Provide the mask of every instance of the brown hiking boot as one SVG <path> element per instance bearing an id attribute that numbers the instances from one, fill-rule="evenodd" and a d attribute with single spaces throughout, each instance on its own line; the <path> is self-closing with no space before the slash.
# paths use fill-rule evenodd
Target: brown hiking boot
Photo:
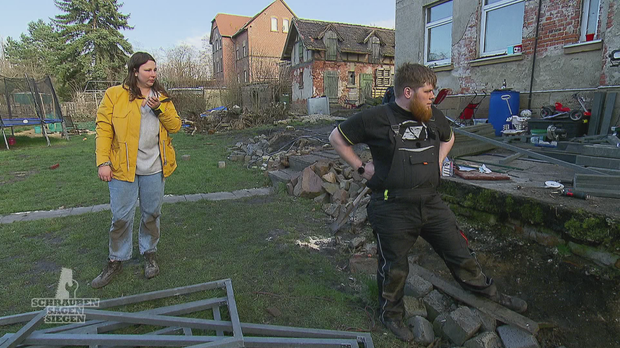
<path id="1" fill-rule="evenodd" d="M 412 332 L 406 324 L 401 320 L 382 320 L 382 322 L 386 328 L 390 330 L 398 339 L 405 342 L 409 342 L 413 341 L 414 337 Z"/>
<path id="2" fill-rule="evenodd" d="M 498 292 L 496 295 L 489 297 L 489 299 L 505 307 L 518 313 L 524 313 L 527 309 L 527 303 L 523 300 L 519 298 L 511 296 Z"/>
<path id="3" fill-rule="evenodd" d="M 101 273 L 91 282 L 91 286 L 96 289 L 101 288 L 105 286 L 112 280 L 115 275 L 119 274 L 122 270 L 122 261 L 113 261 L 109 260 L 106 266 Z"/>
<path id="4" fill-rule="evenodd" d="M 145 261 L 145 276 L 147 279 L 151 279 L 159 274 L 159 268 L 157 263 L 155 259 L 155 252 L 150 252 L 148 253 L 144 253 Z"/>

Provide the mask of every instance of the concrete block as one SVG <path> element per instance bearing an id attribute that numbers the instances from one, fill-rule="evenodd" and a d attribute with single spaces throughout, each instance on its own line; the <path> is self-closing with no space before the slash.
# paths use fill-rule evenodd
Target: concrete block
<path id="1" fill-rule="evenodd" d="M 505 348 L 541 348 L 534 336 L 527 332 L 516 327 L 508 325 L 497 327 L 497 331 Z"/>
<path id="2" fill-rule="evenodd" d="M 422 300 L 415 297 L 405 295 L 403 299 L 405 307 L 405 317 L 408 318 L 418 316 L 426 318 L 427 316 L 427 311 Z"/>
<path id="3" fill-rule="evenodd" d="M 102 204 L 98 205 L 92 206 L 92 212 L 99 212 L 101 211 L 110 210 L 110 204 Z"/>
<path id="4" fill-rule="evenodd" d="M 479 329 L 481 325 L 480 319 L 471 311 L 469 307 L 465 307 L 463 306 L 450 313 L 443 328 L 445 334 L 452 341 L 458 345 L 462 345 L 466 341 L 473 337 Z"/>
<path id="5" fill-rule="evenodd" d="M 204 199 L 213 201 L 226 200 L 238 198 L 232 193 L 228 192 L 216 192 L 218 193 L 214 193 L 204 194 Z"/>
<path id="6" fill-rule="evenodd" d="M 163 203 L 173 203 L 184 202 L 186 201 L 185 196 L 182 195 L 178 196 L 168 195 L 163 197 Z"/>
<path id="7" fill-rule="evenodd" d="M 469 340 L 464 343 L 464 348 L 502 348 L 502 344 L 500 339 L 495 332 L 484 332 L 480 334 Z"/>
<path id="8" fill-rule="evenodd" d="M 430 293 L 433 289 L 433 284 L 415 274 L 410 274 L 406 281 L 404 292 L 406 296 L 407 295 L 419 298 L 423 297 Z"/>
<path id="9" fill-rule="evenodd" d="M 191 194 L 189 195 L 185 195 L 185 197 L 186 201 L 191 202 L 195 202 L 203 199 L 203 195 L 201 194 Z"/>
<path id="10" fill-rule="evenodd" d="M 480 330 L 484 332 L 495 332 L 495 331 L 497 327 L 497 323 L 496 319 L 487 314 L 480 311 L 478 309 L 472 308 L 472 312 L 479 318 L 481 322 L 481 326 Z"/>
<path id="11" fill-rule="evenodd" d="M 437 290 L 434 290 L 423 298 L 423 302 L 427 310 L 428 315 L 427 318 L 429 320 L 434 320 L 438 315 L 442 313 L 447 312 L 450 306 L 449 301 L 446 297 Z"/>
<path id="12" fill-rule="evenodd" d="M 431 343 L 435 340 L 435 335 L 433 331 L 433 327 L 431 323 L 423 317 L 419 316 L 416 316 L 409 319 L 407 323 L 412 329 L 414 336 L 414 341 L 425 346 L 429 345 Z"/>

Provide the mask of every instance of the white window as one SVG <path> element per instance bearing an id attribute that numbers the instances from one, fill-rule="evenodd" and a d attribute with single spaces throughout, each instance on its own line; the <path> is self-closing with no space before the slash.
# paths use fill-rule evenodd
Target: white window
<path id="1" fill-rule="evenodd" d="M 481 52 L 481 56 L 487 56 L 507 53 L 507 47 L 522 44 L 523 19 L 524 15 L 524 0 L 484 0 L 484 4 L 482 14 L 480 42 Z"/>
<path id="2" fill-rule="evenodd" d="M 450 64 L 451 60 L 451 52 L 452 40 L 451 36 L 452 28 L 452 17 L 453 5 L 451 0 L 426 9 L 425 40 L 425 64 L 442 65 Z"/>
<path id="3" fill-rule="evenodd" d="M 272 17 L 271 20 L 271 31 L 277 32 L 278 30 L 278 19 L 276 17 Z"/>
<path id="4" fill-rule="evenodd" d="M 583 9 L 581 31 L 580 41 L 591 41 L 597 38 L 597 31 L 599 18 L 599 14 L 600 0 L 583 0 Z"/>
<path id="5" fill-rule="evenodd" d="M 244 70 L 244 82 L 246 82 L 247 84 L 248 80 L 248 74 L 247 70 Z"/>
<path id="6" fill-rule="evenodd" d="M 283 33 L 288 33 L 289 29 L 289 20 L 287 19 L 283 19 L 282 29 Z"/>

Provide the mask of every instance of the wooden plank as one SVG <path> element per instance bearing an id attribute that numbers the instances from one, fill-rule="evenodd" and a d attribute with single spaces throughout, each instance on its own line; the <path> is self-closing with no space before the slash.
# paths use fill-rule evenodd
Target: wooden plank
<path id="1" fill-rule="evenodd" d="M 597 157 L 577 155 L 576 158 L 576 165 L 582 165 L 588 167 L 596 167 L 612 169 L 620 169 L 620 159 L 614 159 L 601 157 Z"/>
<path id="2" fill-rule="evenodd" d="M 599 128 L 603 113 L 603 108 L 605 97 L 605 93 L 601 92 L 597 92 L 594 94 L 594 98 L 592 106 L 591 114 L 589 122 L 590 122 L 588 129 L 588 135 L 592 136 L 593 135 L 599 134 Z"/>
<path id="3" fill-rule="evenodd" d="M 504 323 L 516 326 L 534 335 L 538 332 L 539 328 L 538 324 L 530 319 L 512 311 L 494 302 L 477 296 L 453 285 L 426 269 L 416 264 L 410 264 L 411 271 L 431 283 L 445 293 L 459 301 L 476 308 L 490 316 Z"/>
<path id="4" fill-rule="evenodd" d="M 511 163 L 511 162 L 524 156 L 524 154 L 520 153 L 516 153 L 512 155 L 502 159 L 498 162 L 501 164 L 506 164 Z"/>
<path id="5" fill-rule="evenodd" d="M 574 179 L 575 184 L 586 184 L 606 186 L 620 185 L 620 176 L 599 175 L 581 174 L 575 174 Z"/>
<path id="6" fill-rule="evenodd" d="M 610 126 L 613 113 L 614 109 L 617 92 L 608 92 L 605 102 L 605 108 L 602 120 L 601 121 L 600 129 L 598 134 L 602 134 L 605 135 L 611 132 Z"/>

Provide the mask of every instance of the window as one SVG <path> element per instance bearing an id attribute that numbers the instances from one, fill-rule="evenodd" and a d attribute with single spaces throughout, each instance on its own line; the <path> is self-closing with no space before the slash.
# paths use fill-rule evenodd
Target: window
<path id="1" fill-rule="evenodd" d="M 303 89 L 304 87 L 304 69 L 300 69 L 299 72 L 299 83 L 298 87 L 299 89 Z"/>
<path id="2" fill-rule="evenodd" d="M 373 36 L 371 40 L 372 58 L 372 62 L 375 63 L 379 63 L 381 58 L 380 53 L 380 42 L 379 38 Z"/>
<path id="3" fill-rule="evenodd" d="M 391 77 L 391 70 L 389 69 L 377 69 L 376 72 L 376 86 L 390 86 L 391 84 L 390 75 Z"/>
<path id="4" fill-rule="evenodd" d="M 277 32 L 278 30 L 278 19 L 276 17 L 272 17 L 271 20 L 271 31 Z"/>
<path id="5" fill-rule="evenodd" d="M 247 57 L 247 50 L 246 41 L 244 41 L 243 44 L 243 57 Z"/>
<path id="6" fill-rule="evenodd" d="M 247 70 L 244 70 L 244 82 L 246 82 L 247 84 L 248 80 L 248 74 Z"/>
<path id="7" fill-rule="evenodd" d="M 304 61 L 303 46 L 303 42 L 301 41 L 299 41 L 298 44 L 298 51 L 299 63 L 305 62 Z"/>
<path id="8" fill-rule="evenodd" d="M 583 0 L 583 9 L 580 41 L 591 41 L 597 38 L 597 32 L 599 17 L 599 12 L 600 0 Z"/>
<path id="9" fill-rule="evenodd" d="M 326 60 L 336 60 L 337 58 L 337 42 L 338 40 L 336 34 L 330 31 L 326 33 L 325 38 L 325 43 L 327 50 L 326 56 Z"/>
<path id="10" fill-rule="evenodd" d="M 239 60 L 240 58 L 240 54 L 239 47 L 237 44 L 236 49 L 236 59 Z"/>
<path id="11" fill-rule="evenodd" d="M 449 1 L 426 9 L 425 32 L 425 42 L 424 60 L 425 64 L 444 65 L 450 64 L 451 60 L 451 52 L 452 40 L 451 36 L 452 28 L 452 16 L 453 6 L 452 1 Z"/>
<path id="12" fill-rule="evenodd" d="M 288 33 L 289 29 L 289 20 L 287 19 L 283 19 L 282 30 L 283 33 Z"/>
<path id="13" fill-rule="evenodd" d="M 522 44 L 523 17 L 524 15 L 524 0 L 485 0 L 482 12 L 481 39 L 480 44 L 482 56 L 494 55 L 507 53 L 507 47 L 510 46 Z"/>
<path id="14" fill-rule="evenodd" d="M 355 71 L 349 71 L 348 76 L 348 85 L 351 86 L 355 86 L 356 82 L 355 75 Z"/>

